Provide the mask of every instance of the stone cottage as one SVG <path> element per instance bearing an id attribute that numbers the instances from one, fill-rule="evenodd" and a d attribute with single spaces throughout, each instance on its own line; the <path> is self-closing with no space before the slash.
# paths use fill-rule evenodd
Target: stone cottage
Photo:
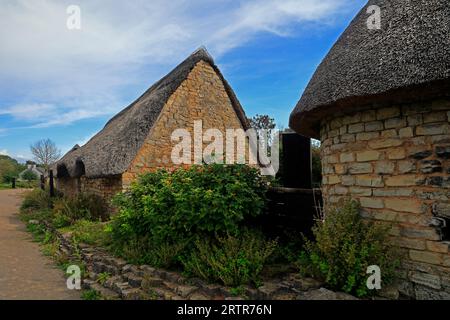
<path id="1" fill-rule="evenodd" d="M 320 139 L 323 170 L 323 194 L 326 207 L 344 197 L 359 199 L 364 217 L 392 225 L 392 239 L 404 252 L 399 291 L 408 296 L 420 299 L 450 299 L 450 120 L 450 8 L 448 0 L 412 1 L 408 0 L 388 1 L 377 0 L 369 2 L 354 19 L 332 48 L 317 69 L 290 117 L 290 127 L 300 134 Z M 380 7 L 381 29 L 368 28 L 367 21 L 372 13 L 371 4 Z"/>
<path id="2" fill-rule="evenodd" d="M 74 194 L 78 192 L 94 193 L 108 199 L 128 186 L 139 174 L 159 168 L 176 168 L 171 159 L 172 148 L 177 143 L 171 142 L 171 134 L 176 129 L 182 128 L 192 132 L 195 120 L 202 120 L 203 131 L 213 127 L 224 133 L 226 129 L 248 129 L 247 119 L 241 106 L 233 91 L 210 56 L 205 49 L 199 49 L 190 56 L 167 75 L 153 85 L 139 98 L 109 121 L 102 130 L 83 146 L 76 146 L 57 162 L 57 188 L 65 194 Z"/>

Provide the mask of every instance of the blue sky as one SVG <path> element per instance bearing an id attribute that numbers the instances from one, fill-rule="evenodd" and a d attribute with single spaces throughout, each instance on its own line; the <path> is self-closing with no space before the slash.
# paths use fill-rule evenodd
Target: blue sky
<path id="1" fill-rule="evenodd" d="M 248 116 L 258 113 L 272 115 L 280 127 L 287 127 L 289 115 L 317 66 L 339 36 L 366 1 L 362 0 L 248 0 L 244 1 L 228 0 L 151 0 L 118 1 L 94 0 L 1 0 L 0 12 L 0 154 L 7 154 L 22 160 L 31 158 L 29 145 L 40 138 L 51 138 L 64 153 L 75 144 L 83 144 L 104 126 L 107 120 L 134 100 L 152 84 L 167 73 L 197 48 L 204 44 L 236 93 Z M 78 5 L 81 11 L 81 30 L 69 30 L 66 26 L 68 5 Z"/>

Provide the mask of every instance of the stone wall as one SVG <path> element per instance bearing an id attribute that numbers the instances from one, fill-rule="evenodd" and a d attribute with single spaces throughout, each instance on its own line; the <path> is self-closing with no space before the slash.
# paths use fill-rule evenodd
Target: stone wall
<path id="1" fill-rule="evenodd" d="M 104 198 L 108 203 L 114 195 L 122 191 L 122 180 L 121 176 L 117 176 L 105 178 L 99 178 L 91 179 L 84 176 L 78 178 L 70 178 L 66 177 L 57 179 L 57 189 L 66 195 L 74 195 L 80 192 L 83 192 L 97 195 Z"/>
<path id="2" fill-rule="evenodd" d="M 360 201 L 364 217 L 390 224 L 392 228 L 392 240 L 401 247 L 404 257 L 399 288 L 403 294 L 421 299 L 450 299 L 450 269 L 449 236 L 445 228 L 441 227 L 444 220 L 436 218 L 450 218 L 450 100 L 440 100 L 424 103 L 395 106 L 366 107 L 360 112 L 348 115 L 337 114 L 323 120 L 321 124 L 321 150 L 323 165 L 323 192 L 326 207 L 337 202 L 341 198 L 350 196 Z"/>
<path id="3" fill-rule="evenodd" d="M 141 173 L 159 168 L 167 168 L 172 169 L 177 167 L 171 160 L 172 148 L 179 142 L 171 142 L 172 131 L 179 128 L 186 129 L 193 135 L 194 120 L 203 120 L 203 131 L 212 128 L 220 129 L 225 139 L 225 130 L 242 128 L 241 123 L 224 88 L 222 81 L 211 66 L 201 60 L 193 69 L 187 78 L 168 100 L 144 144 L 129 168 L 123 175 L 123 183 L 125 188 Z M 190 158 L 194 160 L 193 151 Z"/>

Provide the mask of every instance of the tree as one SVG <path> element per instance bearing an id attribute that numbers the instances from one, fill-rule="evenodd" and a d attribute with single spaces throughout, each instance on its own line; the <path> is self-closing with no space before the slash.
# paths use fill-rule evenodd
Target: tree
<path id="1" fill-rule="evenodd" d="M 270 155 L 270 150 L 272 143 L 272 131 L 276 126 L 274 118 L 272 118 L 268 115 L 261 115 L 257 114 L 251 118 L 248 118 L 251 127 L 255 129 L 257 131 L 258 137 L 263 144 L 262 144 L 265 148 L 265 143 L 267 140 L 267 148 Z M 263 131 L 261 130 L 266 130 L 266 137 Z"/>
<path id="2" fill-rule="evenodd" d="M 264 129 L 269 131 L 270 132 L 276 127 L 274 118 L 269 117 L 271 116 L 265 115 L 261 115 L 257 114 L 253 117 L 251 118 L 247 118 L 250 123 L 251 127 L 257 130 L 261 130 Z"/>
<path id="3" fill-rule="evenodd" d="M 23 170 L 23 166 L 20 165 L 16 160 L 11 158 L 11 157 L 4 155 L 0 155 L 0 182 L 10 183 L 13 178 L 17 178 L 18 175 L 21 170 Z"/>
<path id="4" fill-rule="evenodd" d="M 38 177 L 33 171 L 29 170 L 26 171 L 22 174 L 22 178 L 25 180 L 30 181 L 37 180 L 38 178 Z"/>
<path id="5" fill-rule="evenodd" d="M 48 171 L 51 164 L 55 163 L 59 159 L 61 154 L 60 150 L 56 146 L 56 145 L 52 140 L 48 139 L 43 139 L 36 142 L 30 146 L 31 153 L 32 153 L 37 163 L 41 164 L 46 171 Z"/>

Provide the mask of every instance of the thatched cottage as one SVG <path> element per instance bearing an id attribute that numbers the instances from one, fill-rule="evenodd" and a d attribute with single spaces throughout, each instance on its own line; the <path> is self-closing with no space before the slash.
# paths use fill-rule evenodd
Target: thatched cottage
<path id="1" fill-rule="evenodd" d="M 97 194 L 107 199 L 126 188 L 139 174 L 158 168 L 176 168 L 171 159 L 171 152 L 175 143 L 171 141 L 171 134 L 175 129 L 182 128 L 192 131 L 195 120 L 202 120 L 203 129 L 216 128 L 225 134 L 225 129 L 248 129 L 247 119 L 241 106 L 233 91 L 206 50 L 200 48 L 167 75 L 153 85 L 139 98 L 109 121 L 102 130 L 83 146 L 76 146 L 57 162 L 57 188 L 66 194 L 74 194 L 78 192 L 85 192 Z"/>
<path id="2" fill-rule="evenodd" d="M 404 254 L 399 289 L 403 294 L 420 299 L 450 299 L 450 130 L 450 6 L 448 0 L 413 1 L 407 0 L 387 1 L 373 0 L 364 7 L 337 41 L 317 69 L 290 117 L 290 126 L 298 133 L 320 140 L 323 169 L 323 194 L 326 207 L 342 198 L 350 196 L 360 201 L 364 217 L 391 224 L 393 241 L 401 247 Z M 373 12 L 367 10 L 371 4 L 381 7 L 381 29 L 368 28 L 367 20 Z"/>

